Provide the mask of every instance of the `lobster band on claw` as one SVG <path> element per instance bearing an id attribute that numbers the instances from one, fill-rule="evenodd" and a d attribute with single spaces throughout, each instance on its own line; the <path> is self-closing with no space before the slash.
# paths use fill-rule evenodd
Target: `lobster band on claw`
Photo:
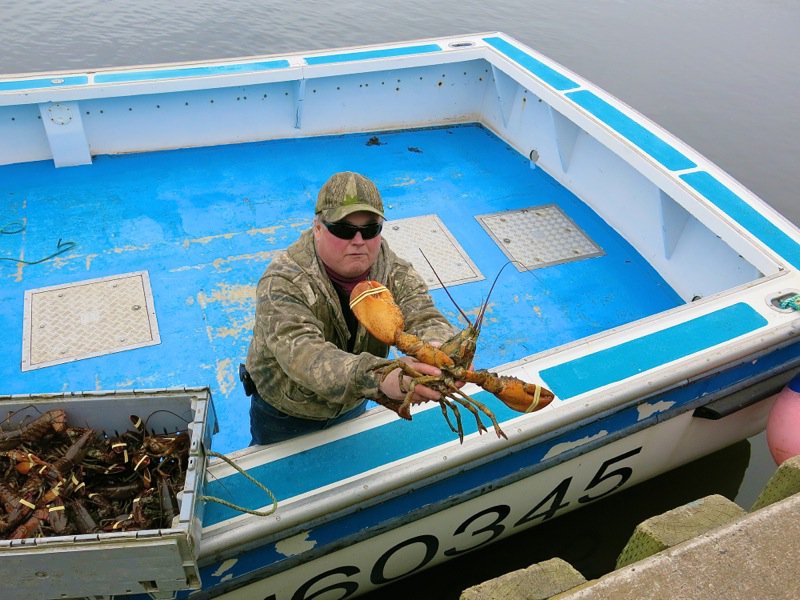
<path id="1" fill-rule="evenodd" d="M 377 281 L 367 280 L 357 284 L 352 291 L 349 306 L 357 318 L 374 337 L 386 344 L 393 345 L 398 333 L 404 330 L 404 319 L 401 311 L 395 302 L 390 291 Z"/>

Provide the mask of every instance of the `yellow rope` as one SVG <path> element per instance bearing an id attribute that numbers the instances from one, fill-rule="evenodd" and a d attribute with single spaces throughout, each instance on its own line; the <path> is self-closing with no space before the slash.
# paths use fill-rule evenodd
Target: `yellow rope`
<path id="1" fill-rule="evenodd" d="M 361 293 L 355 298 L 351 300 L 349 304 L 351 309 L 359 303 L 365 298 L 369 296 L 379 294 L 388 291 L 386 287 L 382 286 L 377 287 L 368 289 Z"/>
<path id="2" fill-rule="evenodd" d="M 534 384 L 535 386 L 534 400 L 527 410 L 524 412 L 528 413 L 532 412 L 538 407 L 540 399 L 541 391 L 541 386 Z"/>
<path id="3" fill-rule="evenodd" d="M 238 511 L 262 517 L 268 516 L 272 514 L 277 510 L 278 504 L 277 500 L 271 491 L 233 462 L 231 459 L 224 455 L 207 449 L 206 454 L 223 460 L 265 492 L 269 496 L 272 501 L 272 505 L 271 509 L 262 511 L 248 509 L 214 496 L 201 496 L 200 499 L 205 501 L 218 503 L 222 505 Z"/>

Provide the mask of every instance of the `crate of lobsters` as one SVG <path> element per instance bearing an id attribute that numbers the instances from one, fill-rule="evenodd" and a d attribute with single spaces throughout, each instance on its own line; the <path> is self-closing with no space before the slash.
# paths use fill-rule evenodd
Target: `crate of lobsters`
<path id="1" fill-rule="evenodd" d="M 200 587 L 197 559 L 201 531 L 206 459 L 217 424 L 208 388 L 0 396 L 0 565 L 5 599 L 62 598 L 148 594 L 155 597 Z"/>

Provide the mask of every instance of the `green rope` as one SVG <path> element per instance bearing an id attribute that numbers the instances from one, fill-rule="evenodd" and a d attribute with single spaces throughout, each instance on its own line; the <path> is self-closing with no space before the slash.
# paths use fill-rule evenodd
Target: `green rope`
<path id="1" fill-rule="evenodd" d="M 800 294 L 794 294 L 796 295 L 783 299 L 780 303 L 780 308 L 785 310 L 787 309 L 791 309 L 796 311 L 800 311 Z"/>
<path id="2" fill-rule="evenodd" d="M 271 515 L 277 510 L 278 504 L 277 500 L 271 491 L 233 462 L 231 459 L 224 455 L 207 449 L 206 455 L 219 458 L 223 460 L 265 492 L 270 498 L 272 502 L 271 509 L 264 511 L 251 510 L 214 496 L 201 496 L 200 499 L 205 501 L 218 503 L 222 505 L 238 511 L 251 514 L 256 516 L 265 517 Z"/>
<path id="3" fill-rule="evenodd" d="M 5 257 L 0 257 L 0 260 L 13 262 L 30 265 L 36 265 L 56 257 L 70 250 L 75 247 L 78 243 L 70 241 L 64 242 L 59 238 L 56 248 L 57 251 L 36 261 L 28 261 L 20 259 Z M 14 235 L 25 231 L 25 225 L 20 222 L 11 222 L 0 227 L 0 235 Z"/>

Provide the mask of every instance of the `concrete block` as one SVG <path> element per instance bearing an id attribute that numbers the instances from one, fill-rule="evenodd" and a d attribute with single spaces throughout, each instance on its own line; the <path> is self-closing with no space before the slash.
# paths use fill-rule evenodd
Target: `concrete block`
<path id="1" fill-rule="evenodd" d="M 459 600 L 544 600 L 586 582 L 585 578 L 567 562 L 559 558 L 555 558 L 532 565 L 527 568 L 518 570 L 469 588 L 462 592 Z"/>
<path id="2" fill-rule="evenodd" d="M 800 596 L 800 581 L 797 558 L 800 554 L 800 493 L 792 496 L 636 563 L 611 572 L 598 579 L 564 592 L 558 600 L 636 599 L 641 600 L 685 599 L 698 600 L 797 600 Z"/>
<path id="3" fill-rule="evenodd" d="M 646 520 L 638 526 L 617 559 L 616 568 L 620 568 L 643 559 L 730 522 L 743 516 L 747 513 L 735 503 L 720 495 L 712 495 L 676 508 Z"/>
<path id="4" fill-rule="evenodd" d="M 785 499 L 792 495 L 800 493 L 800 456 L 796 456 L 786 460 L 781 464 L 765 486 L 761 493 L 752 506 L 751 511 L 756 511 L 775 502 Z"/>

